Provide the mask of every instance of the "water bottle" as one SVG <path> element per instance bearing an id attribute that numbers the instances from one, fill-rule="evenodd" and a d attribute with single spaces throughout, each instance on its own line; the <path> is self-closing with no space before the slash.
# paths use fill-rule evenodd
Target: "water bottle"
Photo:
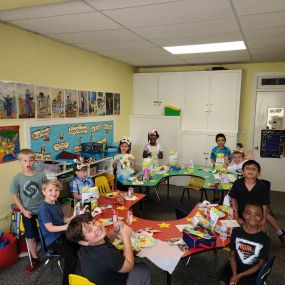
<path id="1" fill-rule="evenodd" d="M 128 189 L 128 198 L 132 198 L 133 194 L 133 189 L 134 188 L 130 187 Z"/>
<path id="2" fill-rule="evenodd" d="M 130 209 L 127 214 L 127 220 L 129 225 L 132 225 L 133 221 L 133 213 Z"/>

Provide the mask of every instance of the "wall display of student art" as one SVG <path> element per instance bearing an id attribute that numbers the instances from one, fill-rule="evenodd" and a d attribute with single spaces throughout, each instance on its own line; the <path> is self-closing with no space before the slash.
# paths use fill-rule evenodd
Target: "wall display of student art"
<path id="1" fill-rule="evenodd" d="M 106 93 L 102 92 L 98 92 L 97 97 L 97 113 L 99 116 L 103 116 L 106 115 Z"/>
<path id="2" fill-rule="evenodd" d="M 96 142 L 107 142 L 107 144 L 112 144 L 114 140 L 114 123 L 111 119 L 110 121 L 86 122 L 71 124 L 46 125 L 40 126 L 34 126 L 29 128 L 30 140 L 30 146 L 36 154 L 36 160 L 56 159 L 56 156 L 63 151 L 75 153 L 80 153 L 81 149 L 81 143 L 93 141 Z"/>
<path id="3" fill-rule="evenodd" d="M 84 117 L 88 116 L 88 91 L 78 91 L 78 111 L 79 117 Z"/>
<path id="4" fill-rule="evenodd" d="M 0 163 L 8 162 L 11 161 L 16 160 L 20 149 L 19 130 L 19 126 L 3 126 L 5 127 L 0 127 Z"/>
<path id="5" fill-rule="evenodd" d="M 120 115 L 120 94 L 118 93 L 114 93 L 114 104 L 113 111 L 113 115 Z"/>
<path id="6" fill-rule="evenodd" d="M 15 82 L 4 81 L 0 82 L 0 118 L 5 119 L 16 119 L 17 117 L 17 105 L 16 98 L 15 94 L 16 84 Z"/>
<path id="7" fill-rule="evenodd" d="M 89 92 L 88 93 L 89 110 L 89 116 L 97 116 L 97 92 L 95 91 L 91 91 Z"/>
<path id="8" fill-rule="evenodd" d="M 64 97 L 65 95 L 65 117 L 76 117 L 77 115 L 77 91 L 75 90 L 70 90 L 66 89 L 65 92 Z"/>
<path id="9" fill-rule="evenodd" d="M 65 114 L 64 109 L 64 91 L 63 89 L 55 88 L 51 88 L 51 95 L 52 113 L 52 118 L 63 118 Z"/>
<path id="10" fill-rule="evenodd" d="M 44 86 L 39 86 L 27 83 L 19 83 L 7 81 L 0 81 L 0 119 L 26 119 L 30 118 L 45 119 L 71 117 L 103 116 L 108 115 L 120 115 L 120 94 L 118 93 L 90 91 L 82 91 L 57 88 L 52 88 Z"/>
<path id="11" fill-rule="evenodd" d="M 113 93 L 106 93 L 106 115 L 113 115 Z"/>
<path id="12" fill-rule="evenodd" d="M 16 97 L 18 98 L 19 118 L 35 118 L 35 102 L 34 87 L 32 84 L 18 83 L 17 82 L 16 89 Z"/>
<path id="13" fill-rule="evenodd" d="M 46 118 L 51 118 L 51 106 L 50 91 L 51 91 L 49 87 L 39 86 L 35 86 L 34 91 L 36 98 L 37 118 L 43 119 Z"/>

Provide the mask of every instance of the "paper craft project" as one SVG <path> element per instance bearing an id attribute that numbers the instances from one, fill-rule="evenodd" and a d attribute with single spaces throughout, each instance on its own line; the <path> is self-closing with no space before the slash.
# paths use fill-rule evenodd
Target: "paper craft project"
<path id="1" fill-rule="evenodd" d="M 98 189 L 95 185 L 95 187 L 87 188 L 89 187 L 83 187 L 81 192 L 82 198 L 83 203 L 84 201 L 89 199 L 94 198 L 98 199 L 99 198 L 99 194 Z"/>
<path id="2" fill-rule="evenodd" d="M 239 223 L 235 220 L 220 220 L 220 222 L 223 227 L 232 228 L 236 227 L 240 227 Z"/>

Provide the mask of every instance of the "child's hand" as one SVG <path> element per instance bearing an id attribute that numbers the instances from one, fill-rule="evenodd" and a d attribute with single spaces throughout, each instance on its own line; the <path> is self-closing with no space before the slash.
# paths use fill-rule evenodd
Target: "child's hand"
<path id="1" fill-rule="evenodd" d="M 134 162 L 134 157 L 132 156 L 130 156 L 129 155 L 128 160 L 132 162 L 133 160 Z"/>
<path id="2" fill-rule="evenodd" d="M 115 223 L 114 224 L 114 232 L 117 234 L 121 233 L 120 232 L 121 227 L 125 224 L 122 222 L 117 222 Z"/>
<path id="3" fill-rule="evenodd" d="M 25 210 L 24 209 L 23 214 L 26 218 L 31 218 L 32 216 L 32 212 L 28 211 L 29 210 Z"/>
<path id="4" fill-rule="evenodd" d="M 132 234 L 132 230 L 133 232 L 132 227 L 131 229 L 128 225 L 124 224 L 120 227 L 120 231 L 119 231 L 122 236 L 123 240 L 125 238 L 130 239 Z"/>
<path id="5" fill-rule="evenodd" d="M 228 284 L 232 285 L 236 285 L 238 282 L 240 278 L 238 275 L 233 275 L 230 280 L 230 283 Z"/>

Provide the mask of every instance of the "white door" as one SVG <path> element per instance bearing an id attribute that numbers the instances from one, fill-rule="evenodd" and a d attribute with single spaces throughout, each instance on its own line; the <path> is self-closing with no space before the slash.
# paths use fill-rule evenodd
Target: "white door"
<path id="1" fill-rule="evenodd" d="M 284 179 L 285 160 L 284 156 L 280 158 L 270 158 L 260 157 L 260 152 L 261 130 L 266 128 L 267 124 L 267 120 L 268 108 L 285 108 L 285 92 L 257 92 L 256 109 L 255 119 L 254 142 L 254 158 L 261 164 L 262 172 L 262 178 L 271 181 L 271 186 L 272 190 L 280 191 L 285 192 Z M 285 118 L 283 121 L 283 131 L 285 126 L 284 123 Z"/>
<path id="2" fill-rule="evenodd" d="M 210 92 L 209 115 L 209 130 L 238 131 L 238 123 L 239 113 L 240 97 L 241 75 L 241 71 L 235 71 L 231 72 L 225 71 L 218 72 L 211 72 L 210 79 Z"/>
<path id="3" fill-rule="evenodd" d="M 142 114 L 159 115 L 159 106 L 157 102 L 158 100 L 158 75 L 154 74 L 134 74 L 134 95 L 133 110 L 133 114 Z"/>
<path id="4" fill-rule="evenodd" d="M 207 130 L 207 125 L 209 108 L 208 104 L 209 96 L 209 72 L 194 72 L 186 75 L 185 78 L 185 97 L 183 115 L 182 122 L 182 126 L 183 130 Z"/>
<path id="5" fill-rule="evenodd" d="M 168 106 L 169 105 L 174 107 L 181 108 L 183 109 L 184 97 L 184 75 L 180 73 L 176 74 L 160 74 L 159 77 L 159 85 L 158 89 L 159 94 L 158 99 L 162 102 L 160 108 L 160 115 L 164 115 L 164 106 Z"/>

